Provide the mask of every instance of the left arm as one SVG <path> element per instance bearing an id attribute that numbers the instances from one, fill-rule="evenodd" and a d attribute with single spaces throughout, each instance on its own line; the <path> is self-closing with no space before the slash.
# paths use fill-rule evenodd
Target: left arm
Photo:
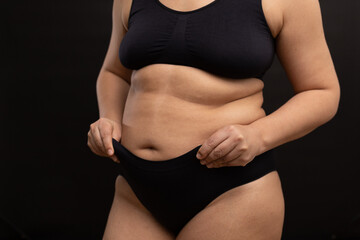
<path id="1" fill-rule="evenodd" d="M 248 125 L 233 125 L 224 127 L 213 134 L 198 151 L 202 154 L 202 162 L 208 165 L 211 161 L 215 167 L 228 166 L 244 166 L 256 156 L 262 153 L 285 143 L 302 137 L 333 118 L 337 111 L 340 97 L 340 87 L 332 60 L 325 38 L 322 23 L 320 7 L 318 0 L 287 0 L 284 6 L 283 25 L 277 39 L 277 54 L 295 91 L 295 95 L 277 110 L 265 117 L 259 119 Z M 233 142 L 237 147 L 228 146 L 216 147 L 226 138 L 233 138 Z M 233 149 L 231 153 L 224 155 Z"/>

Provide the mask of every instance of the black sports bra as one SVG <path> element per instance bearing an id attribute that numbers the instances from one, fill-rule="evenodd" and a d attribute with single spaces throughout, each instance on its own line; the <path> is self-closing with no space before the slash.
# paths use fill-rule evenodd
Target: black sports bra
<path id="1" fill-rule="evenodd" d="M 272 63 L 275 53 L 275 42 L 265 18 L 260 0 L 215 0 L 204 6 L 191 11 L 177 11 L 166 6 L 158 0 L 132 0 L 129 16 L 128 29 L 119 47 L 119 57 L 122 64 L 127 68 L 136 70 L 151 64 L 160 63 L 183 65 L 198 68 L 223 77 L 234 78 L 244 78 L 255 77 L 261 79 Z"/>

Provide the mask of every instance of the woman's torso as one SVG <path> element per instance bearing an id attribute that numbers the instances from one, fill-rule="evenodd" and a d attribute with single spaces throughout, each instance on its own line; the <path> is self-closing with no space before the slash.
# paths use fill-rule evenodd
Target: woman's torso
<path id="1" fill-rule="evenodd" d="M 133 70 L 130 87 L 123 115 L 121 144 L 139 157 L 150 160 L 164 160 L 176 157 L 201 144 L 217 130 L 229 124 L 248 124 L 266 115 L 262 107 L 263 99 L 262 91 L 264 86 L 263 81 L 257 78 L 246 78 L 236 79 L 218 76 L 194 67 L 160 63 L 156 63 L 141 68 L 137 70 Z M 279 13 L 268 0 L 263 0 L 264 15 L 266 19 L 273 36 L 277 34 L 280 22 Z M 176 4 L 162 0 L 163 4 L 171 8 L 183 11 L 187 11 L 199 8 L 211 2 L 192 4 Z M 131 4 L 131 0 L 127 0 L 123 12 L 123 19 L 128 19 Z M 235 1 L 233 0 L 221 0 L 225 1 Z"/>

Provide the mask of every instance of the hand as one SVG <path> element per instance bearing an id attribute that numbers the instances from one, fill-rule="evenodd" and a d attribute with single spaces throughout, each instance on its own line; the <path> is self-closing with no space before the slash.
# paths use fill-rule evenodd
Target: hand
<path id="1" fill-rule="evenodd" d="M 207 166 L 208 168 L 228 166 L 244 166 L 254 159 L 256 155 L 260 155 L 261 139 L 260 133 L 255 128 L 250 125 L 239 125 L 235 124 L 223 127 L 210 136 L 202 145 L 198 151 L 197 158 L 200 159 L 200 163 Z"/>
<path id="2" fill-rule="evenodd" d="M 121 137 L 121 123 L 112 120 L 107 118 L 100 118 L 95 122 L 90 125 L 90 129 L 88 132 L 88 139 L 87 144 L 91 150 L 91 151 L 100 156 L 109 157 L 115 162 L 119 163 L 120 161 L 114 153 L 112 142 L 112 137 L 118 141 L 119 141 Z"/>

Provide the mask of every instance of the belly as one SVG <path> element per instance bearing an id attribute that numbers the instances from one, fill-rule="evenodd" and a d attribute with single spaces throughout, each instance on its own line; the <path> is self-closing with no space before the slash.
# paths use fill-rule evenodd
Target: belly
<path id="1" fill-rule="evenodd" d="M 262 108 L 263 98 L 262 94 L 263 82 L 258 79 L 235 79 L 223 78 L 192 67 L 166 64 L 153 64 L 133 72 L 131 83 L 123 115 L 121 144 L 136 155 L 147 160 L 160 161 L 176 157 L 203 143 L 209 136 L 222 127 L 231 124 L 248 124 L 266 115 Z"/>

